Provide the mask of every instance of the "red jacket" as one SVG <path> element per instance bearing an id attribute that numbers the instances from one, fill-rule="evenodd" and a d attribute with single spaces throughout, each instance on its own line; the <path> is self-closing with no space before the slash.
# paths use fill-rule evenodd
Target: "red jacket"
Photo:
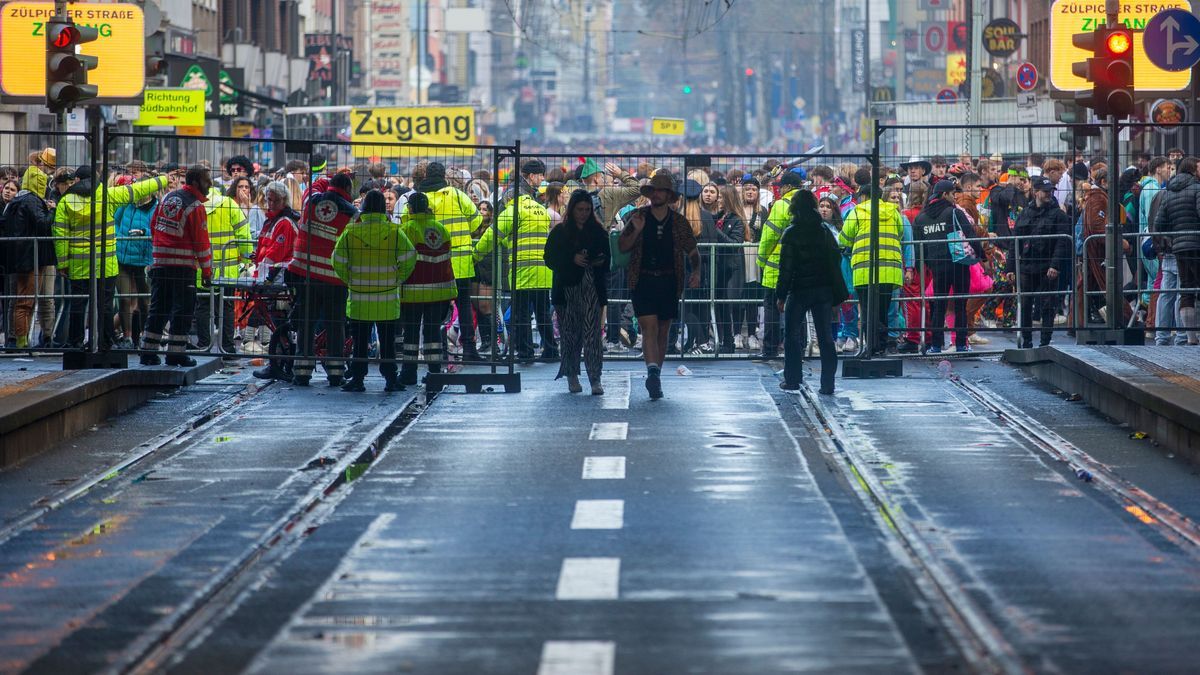
<path id="1" fill-rule="evenodd" d="M 276 213 L 268 213 L 268 217 L 262 228 L 257 245 L 256 261 L 259 267 L 266 268 L 274 264 L 287 263 L 292 259 L 294 243 L 298 230 L 299 214 L 287 207 Z"/>
<path id="2" fill-rule="evenodd" d="M 346 226 L 359 213 L 347 194 L 331 186 L 324 193 L 312 195 L 306 204 L 293 245 L 292 259 L 287 269 L 294 274 L 340 286 L 345 285 L 334 273 L 331 260 L 334 245 Z"/>
<path id="3" fill-rule="evenodd" d="M 153 267 L 182 267 L 194 269 L 200 268 L 203 279 L 212 279 L 212 254 L 204 203 L 208 198 L 189 184 L 181 188 L 168 193 L 157 205 L 151 219 Z"/>

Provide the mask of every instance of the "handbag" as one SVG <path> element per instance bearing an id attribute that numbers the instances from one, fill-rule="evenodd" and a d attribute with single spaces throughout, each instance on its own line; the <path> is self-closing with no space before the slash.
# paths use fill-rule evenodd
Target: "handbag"
<path id="1" fill-rule="evenodd" d="M 622 252 L 619 247 L 620 230 L 613 229 L 609 234 L 610 262 L 611 269 L 617 269 L 628 268 L 630 257 L 630 252 Z"/>
<path id="2" fill-rule="evenodd" d="M 994 280 L 984 271 L 981 263 L 976 263 L 970 266 L 970 275 L 969 292 L 973 295 L 977 295 L 989 293 L 993 289 Z"/>
<path id="3" fill-rule="evenodd" d="M 974 250 L 963 234 L 958 219 L 957 212 L 952 212 L 952 221 L 953 231 L 947 234 L 946 238 L 951 259 L 954 263 L 966 265 L 973 265 L 979 262 Z"/>

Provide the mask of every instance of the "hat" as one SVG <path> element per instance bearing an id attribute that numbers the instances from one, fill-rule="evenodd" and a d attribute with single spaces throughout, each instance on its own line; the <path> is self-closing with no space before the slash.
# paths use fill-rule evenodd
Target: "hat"
<path id="1" fill-rule="evenodd" d="M 684 187 L 683 194 L 686 199 L 695 199 L 699 198 L 703 187 L 696 181 L 691 179 L 686 179 L 684 182 Z"/>
<path id="2" fill-rule="evenodd" d="M 926 174 L 932 173 L 932 165 L 929 161 L 923 160 L 916 156 L 912 156 L 907 163 L 900 163 L 900 169 L 905 171 L 914 166 L 922 168 Z"/>
<path id="3" fill-rule="evenodd" d="M 712 177 L 711 182 L 718 186 L 724 186 L 729 184 L 727 178 L 723 175 L 718 173 Z"/>
<path id="4" fill-rule="evenodd" d="M 162 174 L 169 174 L 180 170 L 183 168 L 177 163 L 170 162 L 162 165 L 160 170 Z"/>
<path id="5" fill-rule="evenodd" d="M 311 157 L 310 169 L 311 173 L 316 174 L 325 171 L 327 167 L 327 160 L 322 154 L 316 154 Z"/>
<path id="6" fill-rule="evenodd" d="M 1082 180 L 1087 179 L 1090 175 L 1088 167 L 1081 162 L 1077 162 L 1072 165 L 1071 174 L 1072 178 L 1076 180 Z"/>
<path id="7" fill-rule="evenodd" d="M 783 186 L 803 187 L 805 176 L 802 171 L 798 172 L 794 169 L 783 173 L 779 179 L 779 184 Z"/>
<path id="8" fill-rule="evenodd" d="M 44 149 L 39 153 L 38 158 L 41 163 L 52 169 L 56 168 L 56 148 L 49 147 Z"/>
<path id="9" fill-rule="evenodd" d="M 74 173 L 74 178 L 80 180 L 87 180 L 92 178 L 92 171 L 90 166 L 85 165 L 77 168 Z"/>
<path id="10" fill-rule="evenodd" d="M 744 185 L 752 185 L 757 188 L 761 187 L 759 181 L 750 174 L 743 175 L 743 178 L 741 184 Z"/>
<path id="11" fill-rule="evenodd" d="M 1049 179 L 1043 176 L 1036 176 L 1031 179 L 1031 186 L 1034 191 L 1042 191 L 1053 192 L 1055 189 L 1055 183 Z"/>
<path id="12" fill-rule="evenodd" d="M 446 174 L 446 168 L 444 164 L 440 162 L 429 162 L 426 167 L 426 180 L 428 181 L 440 179 L 444 181 Z"/>
<path id="13" fill-rule="evenodd" d="M 525 175 L 538 174 L 546 174 L 546 169 L 545 165 L 541 160 L 535 159 L 529 159 L 521 165 L 521 173 Z"/>
<path id="14" fill-rule="evenodd" d="M 583 164 L 580 170 L 580 178 L 585 179 L 591 175 L 602 172 L 602 170 L 598 164 L 594 159 L 587 159 Z"/>
<path id="15" fill-rule="evenodd" d="M 641 186 L 640 193 L 644 196 L 649 196 L 653 191 L 661 189 L 668 190 L 677 196 L 679 194 L 674 177 L 669 171 L 660 170 L 653 175 L 646 184 Z"/>
<path id="16" fill-rule="evenodd" d="M 932 195 L 936 197 L 958 190 L 955 182 L 950 180 L 940 180 L 932 187 Z"/>

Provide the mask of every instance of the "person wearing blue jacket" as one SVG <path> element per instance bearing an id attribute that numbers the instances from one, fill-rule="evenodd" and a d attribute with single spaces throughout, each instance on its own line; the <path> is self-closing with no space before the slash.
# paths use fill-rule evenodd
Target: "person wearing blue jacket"
<path id="1" fill-rule="evenodd" d="M 140 328 L 148 314 L 149 285 L 146 270 L 152 261 L 152 246 L 150 236 L 150 220 L 158 201 L 157 196 L 152 196 L 140 203 L 123 205 L 114 214 L 117 256 L 119 266 L 118 287 L 119 319 L 123 337 L 117 344 L 117 348 L 132 349 L 140 342 Z M 139 314 L 136 329 L 133 318 L 135 310 Z"/>

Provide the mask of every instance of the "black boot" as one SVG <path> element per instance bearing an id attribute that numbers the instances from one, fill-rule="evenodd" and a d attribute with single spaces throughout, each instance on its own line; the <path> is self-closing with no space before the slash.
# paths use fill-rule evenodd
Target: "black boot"
<path id="1" fill-rule="evenodd" d="M 362 379 L 358 378 L 350 378 L 341 385 L 341 390 L 347 392 L 365 392 L 365 387 Z"/>

